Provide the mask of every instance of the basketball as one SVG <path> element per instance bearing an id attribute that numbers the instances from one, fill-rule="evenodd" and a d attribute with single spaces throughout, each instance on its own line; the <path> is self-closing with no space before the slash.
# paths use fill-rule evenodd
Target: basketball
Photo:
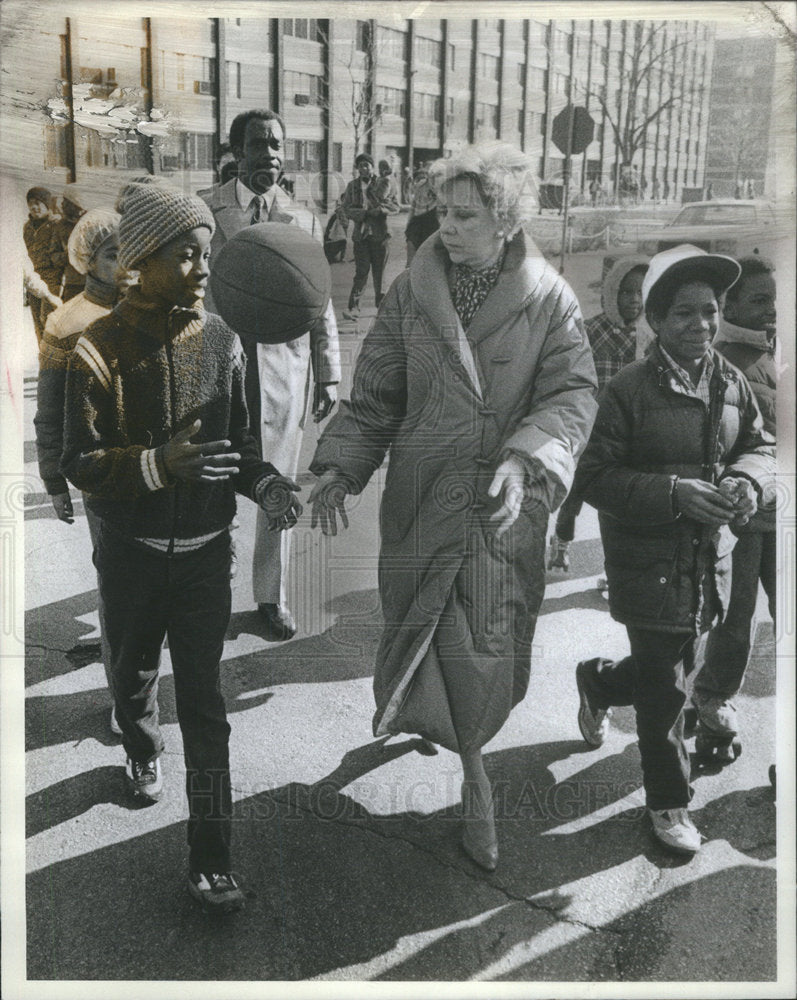
<path id="1" fill-rule="evenodd" d="M 285 343 L 304 334 L 325 311 L 331 294 L 331 273 L 321 244 L 297 225 L 266 221 L 247 227 L 232 237 L 212 261 L 209 282 L 214 307 L 231 328 L 241 335 L 269 344 Z"/>

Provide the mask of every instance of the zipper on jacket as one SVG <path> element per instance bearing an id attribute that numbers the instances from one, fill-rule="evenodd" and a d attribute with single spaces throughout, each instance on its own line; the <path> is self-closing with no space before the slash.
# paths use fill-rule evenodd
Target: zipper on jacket
<path id="1" fill-rule="evenodd" d="M 176 406 L 174 372 L 174 367 L 171 338 L 172 328 L 172 314 L 167 315 L 167 322 L 165 346 L 168 366 L 169 380 L 170 404 L 171 411 L 169 433 L 170 437 L 174 436 Z M 179 480 L 177 480 L 171 495 L 171 526 L 169 543 L 166 556 L 170 558 L 174 555 L 176 514 L 177 506 L 177 492 L 179 488 Z"/>

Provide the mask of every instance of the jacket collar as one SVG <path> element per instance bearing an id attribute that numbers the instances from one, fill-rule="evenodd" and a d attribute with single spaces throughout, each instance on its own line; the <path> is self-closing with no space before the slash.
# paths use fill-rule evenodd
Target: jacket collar
<path id="1" fill-rule="evenodd" d="M 498 330 L 507 318 L 515 314 L 531 296 L 540 283 L 547 265 L 542 255 L 529 236 L 521 230 L 508 245 L 501 273 L 481 307 L 475 315 L 467 332 L 469 340 L 479 342 Z M 437 232 L 418 249 L 409 270 L 411 290 L 422 310 L 436 327 L 456 339 L 458 320 L 451 296 L 449 282 L 450 259 Z"/>
<path id="2" fill-rule="evenodd" d="M 765 331 L 754 330 L 737 326 L 724 319 L 722 319 L 719 332 L 715 339 L 714 344 L 725 343 L 736 343 L 762 350 L 771 352 L 774 348 L 774 338 L 768 338 Z"/>
<path id="3" fill-rule="evenodd" d="M 168 339 L 173 340 L 180 336 L 200 332 L 205 324 L 206 313 L 199 302 L 193 308 L 184 308 L 176 306 L 169 310 L 165 310 L 158 304 L 144 298 L 139 288 L 135 286 L 128 290 L 127 294 L 114 309 L 114 313 L 124 322 L 142 336 L 147 336 L 160 342 L 164 342 Z"/>

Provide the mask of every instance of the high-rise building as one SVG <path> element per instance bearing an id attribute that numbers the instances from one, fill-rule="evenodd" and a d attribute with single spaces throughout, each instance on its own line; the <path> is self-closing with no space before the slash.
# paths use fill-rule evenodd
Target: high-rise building
<path id="1" fill-rule="evenodd" d="M 747 194 L 747 181 L 751 182 L 755 194 L 774 196 L 767 170 L 771 160 L 770 151 L 777 42 L 774 37 L 746 37 L 718 39 L 715 45 L 715 54 L 710 86 L 709 131 L 709 147 L 706 165 L 706 183 L 711 182 L 714 196 L 731 197 L 738 193 Z"/>
<path id="2" fill-rule="evenodd" d="M 583 191 L 594 176 L 612 190 L 632 164 L 649 184 L 656 175 L 674 198 L 685 188 L 703 188 L 713 27 L 697 21 L 127 17 L 121 4 L 107 16 L 52 17 L 33 34 L 32 84 L 41 102 L 57 99 L 44 116 L 43 168 L 87 171 L 148 170 L 155 173 L 192 174 L 186 180 L 198 188 L 211 181 L 232 120 L 238 111 L 269 106 L 285 118 L 287 175 L 301 200 L 333 201 L 350 176 L 356 151 L 390 159 L 397 175 L 420 162 L 452 153 L 460 144 L 499 137 L 524 148 L 536 161 L 539 179 L 560 182 L 565 158 L 550 136 L 557 113 L 570 102 L 587 108 L 596 124 L 589 148 L 573 159 L 572 182 Z M 103 111 L 102 103 L 123 101 L 134 110 L 126 122 L 117 111 Z M 71 115 L 64 99 L 71 79 L 78 109 Z M 141 129 L 140 122 L 166 114 L 164 123 Z M 103 115 L 117 115 L 118 120 L 96 127 Z"/>

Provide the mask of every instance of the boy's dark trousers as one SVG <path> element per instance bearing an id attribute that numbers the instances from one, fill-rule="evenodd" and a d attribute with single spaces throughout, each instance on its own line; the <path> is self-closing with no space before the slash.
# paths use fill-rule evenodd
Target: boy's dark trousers
<path id="1" fill-rule="evenodd" d="M 752 646 L 758 590 L 760 580 L 768 599 L 768 606 L 771 617 L 775 622 L 777 577 L 776 556 L 776 531 L 758 532 L 750 531 L 739 535 L 732 554 L 732 569 L 730 601 L 724 620 L 716 625 L 709 634 L 705 649 L 704 664 L 697 676 L 694 685 L 695 692 L 704 698 L 717 697 L 728 700 L 733 698 L 741 689 Z"/>
<path id="2" fill-rule="evenodd" d="M 188 833 L 190 870 L 206 872 L 230 871 L 231 795 L 229 767 L 229 726 L 219 680 L 219 668 L 231 607 L 230 576 L 230 536 L 227 530 L 194 552 L 171 557 L 133 541 L 102 521 L 94 557 L 99 576 L 117 717 L 128 757 L 146 762 L 160 755 L 164 746 L 158 723 L 157 680 L 159 657 L 164 635 L 168 636 L 174 679 L 176 709 L 183 740 L 189 810 Z"/>
<path id="3" fill-rule="evenodd" d="M 372 269 L 375 301 L 378 308 L 382 298 L 382 282 L 384 270 L 388 259 L 389 239 L 380 237 L 368 236 L 353 243 L 353 249 L 355 261 L 355 274 L 347 308 L 351 309 L 358 306 L 361 295 L 366 285 L 369 273 Z"/>
<path id="4" fill-rule="evenodd" d="M 683 709 L 687 698 L 686 678 L 694 667 L 695 638 L 692 634 L 655 631 L 626 626 L 632 654 L 618 662 L 602 659 L 595 661 L 595 683 L 589 685 L 589 698 L 595 708 L 634 705 L 647 807 L 656 810 L 687 807 L 691 797 L 689 756 L 685 746 Z"/>

